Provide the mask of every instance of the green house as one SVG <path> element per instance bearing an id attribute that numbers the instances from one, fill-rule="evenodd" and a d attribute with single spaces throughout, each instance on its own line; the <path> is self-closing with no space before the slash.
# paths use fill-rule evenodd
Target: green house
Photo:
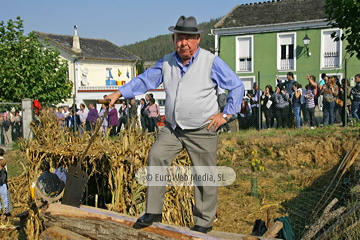
<path id="1" fill-rule="evenodd" d="M 275 87 L 277 78 L 286 79 L 287 72 L 292 72 L 296 80 L 304 86 L 308 83 L 306 78 L 306 74 L 315 75 L 317 82 L 323 72 L 331 76 L 336 75 L 341 79 L 346 77 L 350 80 L 350 84 L 354 86 L 354 75 L 360 73 L 360 62 L 355 56 L 351 57 L 345 50 L 347 42 L 336 42 L 330 37 L 334 32 L 338 35 L 342 34 L 342 30 L 332 28 L 326 20 L 327 16 L 324 11 L 325 0 L 274 0 L 252 4 L 237 5 L 224 17 L 216 24 L 212 32 L 215 37 L 215 50 L 217 55 L 223 59 L 244 82 L 246 91 L 252 89 L 252 83 L 260 81 L 261 90 L 267 85 Z"/>

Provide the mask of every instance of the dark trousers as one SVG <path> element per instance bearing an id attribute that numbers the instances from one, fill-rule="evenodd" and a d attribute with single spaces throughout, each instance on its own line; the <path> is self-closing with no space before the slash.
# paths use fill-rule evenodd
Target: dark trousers
<path id="1" fill-rule="evenodd" d="M 303 120 L 302 125 L 308 125 L 310 121 L 307 108 L 306 109 L 306 104 L 301 104 L 301 111 L 303 116 Z"/>
<path id="2" fill-rule="evenodd" d="M 124 115 L 120 117 L 119 120 L 119 124 L 117 130 L 117 132 L 118 134 L 121 130 L 123 124 L 126 128 L 127 119 L 128 118 Z"/>
<path id="3" fill-rule="evenodd" d="M 155 132 L 155 129 L 157 129 L 157 125 L 158 121 L 157 117 L 150 117 L 149 120 L 149 132 Z"/>
<path id="4" fill-rule="evenodd" d="M 317 125 L 316 119 L 315 116 L 315 108 L 306 108 L 307 115 L 309 120 L 310 126 L 313 127 Z"/>
<path id="5" fill-rule="evenodd" d="M 110 136 L 116 136 L 117 132 L 116 128 L 118 127 L 116 126 L 110 126 L 111 130 L 110 131 Z"/>
<path id="6" fill-rule="evenodd" d="M 276 108 L 275 113 L 277 124 L 277 128 L 285 128 L 289 126 L 289 120 L 294 120 L 292 119 L 294 118 L 290 119 L 290 112 L 293 115 L 291 110 L 289 106 L 288 107 L 282 108 Z"/>

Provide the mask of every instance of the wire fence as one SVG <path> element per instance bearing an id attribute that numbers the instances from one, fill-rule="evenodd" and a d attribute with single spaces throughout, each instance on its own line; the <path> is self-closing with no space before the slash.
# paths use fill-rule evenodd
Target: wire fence
<path id="1" fill-rule="evenodd" d="M 350 93 L 351 89 L 355 86 L 355 75 L 360 73 L 360 66 L 353 63 L 349 65 L 347 60 L 343 60 L 343 69 L 338 69 L 326 74 L 328 78 L 334 77 L 337 86 L 331 86 L 336 94 L 329 98 L 326 94 L 321 92 L 320 82 L 322 77 L 319 69 L 307 70 L 306 72 L 298 71 L 293 75 L 297 83 L 296 89 L 300 89 L 301 95 L 298 99 L 294 99 L 295 92 L 292 86 L 292 82 L 287 81 L 287 71 L 280 75 L 273 76 L 263 72 L 258 72 L 257 81 L 252 78 L 251 83 L 245 81 L 249 80 L 245 76 L 243 82 L 247 89 L 245 92 L 240 112 L 237 115 L 238 125 L 240 130 L 245 130 L 251 128 L 261 129 L 276 128 L 299 128 L 304 127 L 313 128 L 336 124 L 340 124 L 346 126 L 360 120 L 360 114 L 359 104 L 355 108 Z M 314 87 L 311 83 L 310 78 L 316 82 L 317 87 Z M 249 85 L 253 85 L 253 89 L 249 90 Z"/>
<path id="2" fill-rule="evenodd" d="M 360 170 L 358 164 L 347 174 L 330 183 L 328 187 L 309 191 L 304 191 L 298 196 L 287 203 L 287 210 L 292 224 L 292 228 L 295 235 L 295 239 L 346 239 L 358 239 L 360 235 Z M 328 174 L 335 174 L 333 172 Z"/>

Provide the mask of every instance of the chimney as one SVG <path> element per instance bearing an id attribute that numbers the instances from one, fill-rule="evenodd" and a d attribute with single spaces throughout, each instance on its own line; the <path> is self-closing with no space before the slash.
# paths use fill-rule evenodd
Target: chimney
<path id="1" fill-rule="evenodd" d="M 74 29 L 73 44 L 72 48 L 70 49 L 73 51 L 77 54 L 81 53 L 80 45 L 80 41 L 78 36 L 77 33 L 77 27 L 75 24 Z"/>

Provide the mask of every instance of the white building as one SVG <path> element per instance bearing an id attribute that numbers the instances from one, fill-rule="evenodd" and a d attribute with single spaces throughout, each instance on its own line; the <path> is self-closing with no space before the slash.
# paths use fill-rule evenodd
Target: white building
<path id="1" fill-rule="evenodd" d="M 74 89 L 73 98 L 67 100 L 64 104 L 70 106 L 75 102 L 78 108 L 80 103 L 85 103 L 86 107 L 90 102 L 94 102 L 98 99 L 103 99 L 103 96 L 110 94 L 118 89 L 122 85 L 130 81 L 136 74 L 136 63 L 139 58 L 120 47 L 104 39 L 82 38 L 77 36 L 77 28 L 75 25 L 74 30 L 74 36 L 35 32 L 42 43 L 46 40 L 49 42 L 50 46 L 60 51 L 60 56 L 69 62 L 69 78 L 74 84 Z M 162 100 L 166 97 L 162 88 L 151 91 L 159 104 L 164 105 Z M 137 96 L 138 100 L 145 95 Z M 98 104 L 97 109 L 101 108 Z"/>

